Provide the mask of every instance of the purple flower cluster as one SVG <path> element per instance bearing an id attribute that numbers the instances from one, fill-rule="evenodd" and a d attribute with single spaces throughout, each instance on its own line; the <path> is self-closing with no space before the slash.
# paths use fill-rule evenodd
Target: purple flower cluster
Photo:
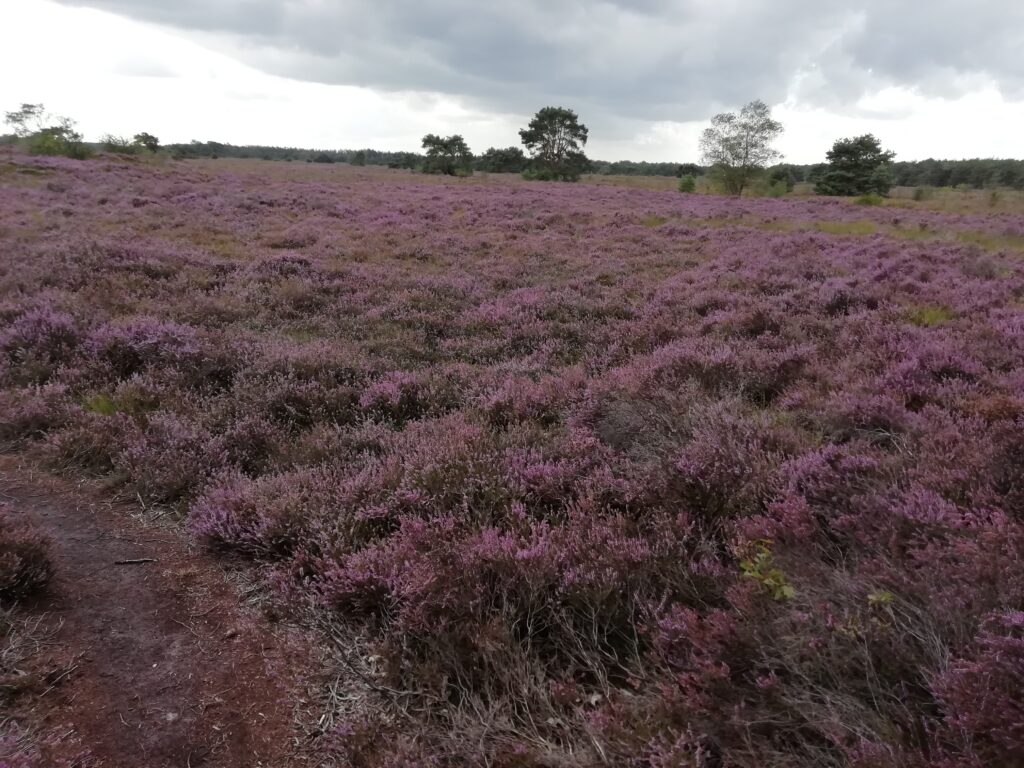
<path id="1" fill-rule="evenodd" d="M 189 529 L 212 545 L 257 558 L 282 591 L 372 642 L 383 697 L 325 739 L 325 749 L 366 765 L 885 766 L 1013 765 L 1024 748 L 1024 657 L 1020 615 L 1024 594 L 1024 217 L 863 208 L 832 200 L 729 199 L 602 186 L 534 185 L 507 179 L 442 180 L 380 170 L 235 164 L 158 166 L 100 160 L 88 164 L 15 158 L 0 181 L 0 439 L 65 471 L 95 473 L 185 513 Z"/>

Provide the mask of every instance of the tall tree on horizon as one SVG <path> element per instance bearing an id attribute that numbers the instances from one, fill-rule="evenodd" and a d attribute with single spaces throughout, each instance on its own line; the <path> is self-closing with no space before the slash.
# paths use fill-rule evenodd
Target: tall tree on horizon
<path id="1" fill-rule="evenodd" d="M 894 181 L 891 164 L 895 156 L 895 152 L 883 150 L 879 141 L 872 133 L 860 136 L 837 140 L 826 156 L 828 164 L 816 186 L 818 194 L 848 196 L 870 194 L 887 195 Z"/>
<path id="2" fill-rule="evenodd" d="M 422 146 L 427 156 L 423 169 L 427 173 L 440 173 L 448 175 L 472 175 L 472 154 L 462 135 L 453 135 L 445 137 L 428 133 L 422 140 Z"/>
<path id="3" fill-rule="evenodd" d="M 583 151 L 589 133 L 587 127 L 580 122 L 577 114 L 570 109 L 562 107 L 546 107 L 538 111 L 527 127 L 519 131 L 522 142 L 530 153 L 536 179 L 576 181 L 590 164 Z"/>
<path id="4" fill-rule="evenodd" d="M 755 100 L 744 106 L 739 113 L 728 112 L 717 114 L 712 118 L 710 127 L 704 130 L 700 140 L 700 146 L 703 159 L 712 169 L 712 173 L 720 180 L 728 194 L 739 195 L 764 168 L 783 155 L 770 145 L 784 130 L 782 124 L 772 118 L 770 108 L 763 101 Z"/>

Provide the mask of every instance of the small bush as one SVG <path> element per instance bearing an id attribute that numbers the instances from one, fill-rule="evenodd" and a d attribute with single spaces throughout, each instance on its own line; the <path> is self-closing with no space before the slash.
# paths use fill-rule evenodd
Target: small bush
<path id="1" fill-rule="evenodd" d="M 874 193 L 869 193 L 856 198 L 854 202 L 858 205 L 865 206 L 881 206 L 884 202 L 884 197 Z"/>
<path id="2" fill-rule="evenodd" d="M 53 573 L 49 541 L 40 531 L 17 519 L 9 504 L 0 504 L 0 599 L 16 600 L 42 590 L 49 582 Z"/>
<path id="3" fill-rule="evenodd" d="M 66 388 L 60 385 L 51 384 L 40 387 L 21 389 L 0 393 L 0 443 L 35 439 L 43 436 L 53 429 L 65 426 L 70 416 Z"/>
<path id="4" fill-rule="evenodd" d="M 124 137 L 120 137 L 109 134 L 101 138 L 101 145 L 104 151 L 115 154 L 126 155 L 133 155 L 137 154 L 140 147 L 131 140 Z"/>
<path id="5" fill-rule="evenodd" d="M 56 127 L 46 128 L 28 137 L 27 142 L 27 147 L 30 154 L 48 156 L 61 156 L 73 159 L 87 159 L 93 153 L 89 146 L 83 143 L 81 134 L 66 126 L 58 126 Z"/>
<path id="6" fill-rule="evenodd" d="M 53 376 L 58 368 L 72 359 L 82 341 L 82 335 L 74 319 L 66 314 L 46 308 L 23 314 L 10 323 L 6 329 L 0 333 L 0 375 L 19 383 L 43 383 Z"/>
<path id="7" fill-rule="evenodd" d="M 691 175 L 684 175 L 679 179 L 678 186 L 678 191 L 682 193 L 693 193 L 696 189 L 696 179 Z"/>
<path id="8" fill-rule="evenodd" d="M 173 503 L 192 496 L 206 483 L 209 477 L 226 465 L 227 461 L 223 448 L 215 443 L 207 431 L 183 418 L 168 414 L 160 414 L 150 419 L 147 430 L 130 439 L 115 464 L 125 471 L 134 489 L 145 500 L 157 503 Z"/>
<path id="9" fill-rule="evenodd" d="M 43 444 L 42 449 L 50 465 L 59 471 L 77 469 L 96 475 L 103 475 L 114 471 L 121 452 L 134 436 L 134 429 L 130 420 L 123 414 L 104 415 L 88 411 L 81 411 L 64 428 L 51 432 Z"/>
<path id="10" fill-rule="evenodd" d="M 520 174 L 524 180 L 535 181 L 553 181 L 559 178 L 556 173 L 548 169 L 540 168 L 527 168 Z"/>

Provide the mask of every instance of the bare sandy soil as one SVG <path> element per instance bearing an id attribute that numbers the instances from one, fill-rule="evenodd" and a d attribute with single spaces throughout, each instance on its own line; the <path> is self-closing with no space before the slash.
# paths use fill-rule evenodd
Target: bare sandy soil
<path id="1" fill-rule="evenodd" d="M 139 522 L 86 489 L 31 472 L 9 458 L 0 458 L 0 496 L 44 530 L 53 542 L 56 577 L 46 596 L 25 610 L 45 614 L 55 633 L 42 657 L 33 660 L 39 679 L 28 693 L 15 699 L 15 714 L 39 734 L 48 760 L 106 768 L 147 766 L 151 768 L 216 766 L 220 768 L 300 765 L 293 714 L 303 664 L 301 647 L 260 617 L 242 613 L 237 593 L 214 558 L 189 548 L 175 532 Z"/>

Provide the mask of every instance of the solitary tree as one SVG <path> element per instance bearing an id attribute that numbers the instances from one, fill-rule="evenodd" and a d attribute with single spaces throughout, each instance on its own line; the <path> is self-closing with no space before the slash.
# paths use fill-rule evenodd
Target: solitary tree
<path id="1" fill-rule="evenodd" d="M 588 128 L 580 122 L 575 111 L 561 107 L 545 107 L 538 112 L 526 128 L 519 131 L 522 142 L 531 155 L 536 178 L 576 181 L 589 166 L 589 162 L 582 150 L 588 140 Z"/>
<path id="2" fill-rule="evenodd" d="M 472 155 L 465 141 L 461 135 L 454 135 L 445 137 L 429 134 L 422 139 L 422 146 L 426 151 L 427 156 L 423 169 L 425 173 L 440 173 L 450 175 L 468 175 L 472 173 Z"/>
<path id="3" fill-rule="evenodd" d="M 160 146 L 158 138 L 146 132 L 140 132 L 134 136 L 133 140 L 136 146 L 140 147 L 154 153 L 158 151 Z"/>
<path id="4" fill-rule="evenodd" d="M 872 194 L 887 195 L 894 181 L 890 164 L 896 153 L 883 150 L 878 139 L 869 133 L 861 136 L 837 140 L 826 156 L 828 163 L 819 176 L 816 189 L 819 194 L 848 196 Z"/>
<path id="5" fill-rule="evenodd" d="M 692 193 L 696 191 L 696 180 L 694 176 L 688 174 L 679 177 L 678 186 L 678 190 L 683 193 Z"/>
<path id="6" fill-rule="evenodd" d="M 703 132 L 700 143 L 703 158 L 723 184 L 727 193 L 739 196 L 755 177 L 771 162 L 782 157 L 781 153 L 772 148 L 771 144 L 783 131 L 783 126 L 772 118 L 770 108 L 762 101 L 756 100 L 743 107 L 739 113 L 722 113 L 712 117 L 711 126 Z"/>

